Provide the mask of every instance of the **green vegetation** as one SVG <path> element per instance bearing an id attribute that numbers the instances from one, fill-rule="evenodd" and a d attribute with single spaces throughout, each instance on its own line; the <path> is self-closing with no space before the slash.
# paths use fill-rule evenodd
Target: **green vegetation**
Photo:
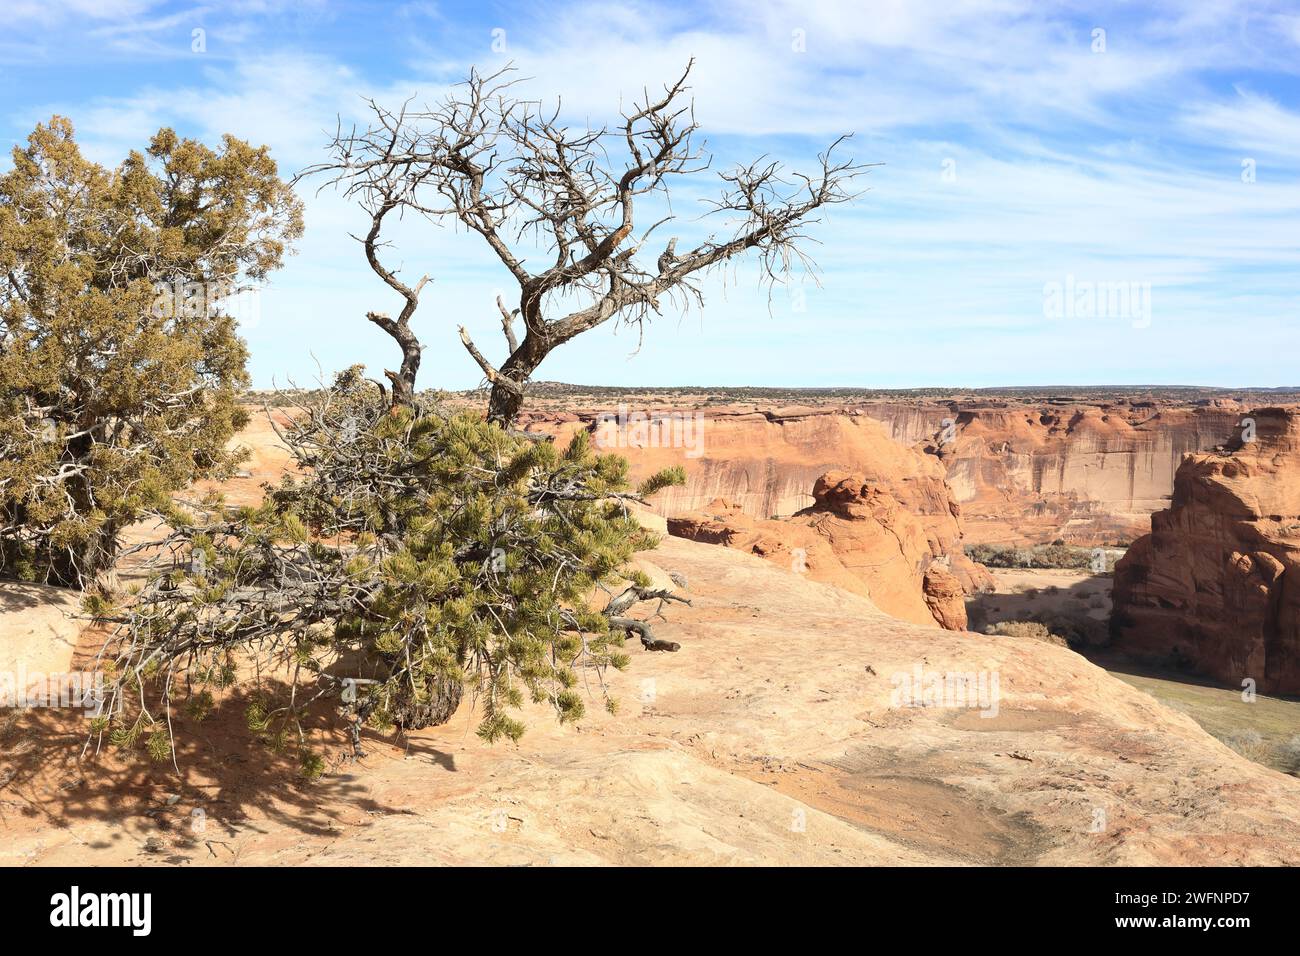
<path id="1" fill-rule="evenodd" d="M 262 681 L 247 715 L 249 730 L 278 747 L 304 748 L 302 716 L 313 701 L 330 701 L 346 715 L 358 750 L 361 728 L 421 727 L 448 719 L 466 686 L 476 695 L 483 739 L 518 738 L 525 728 L 514 712 L 528 699 L 551 706 L 562 723 L 579 719 L 592 689 L 613 709 L 600 674 L 626 665 L 625 634 L 636 633 L 648 649 L 677 649 L 656 639 L 647 623 L 622 616 L 638 600 L 683 600 L 624 567 L 635 552 L 657 543 L 629 512 L 629 501 L 685 479 L 679 468 L 659 473 L 633 493 L 626 490 L 626 460 L 594 455 L 583 432 L 564 449 L 518 437 L 472 413 L 451 414 L 432 404 L 391 407 L 381 389 L 352 368 L 316 404 L 301 411 L 283 434 L 303 477 L 285 477 L 259 508 L 230 511 L 213 500 L 205 511 L 171 510 L 166 563 L 121 611 L 101 606 L 99 616 L 118 625 L 102 653 L 102 665 L 113 675 L 105 715 L 96 722 L 95 734 L 125 748 L 141 746 L 156 760 L 169 755 L 173 708 L 182 703 L 196 720 L 211 709 L 212 696 L 251 673 L 284 677 L 278 690 Z M 320 765 L 303 748 L 304 772 L 318 772 Z M 601 610 L 590 599 L 602 589 L 612 596 Z"/>
<path id="2" fill-rule="evenodd" d="M 1051 544 L 1016 548 L 983 544 L 966 546 L 965 552 L 972 560 L 992 568 L 1040 568 L 1082 570 L 1090 570 L 1094 559 L 1094 549 L 1067 546 L 1058 541 Z M 1113 567 L 1113 562 L 1107 554 L 1106 558 L 1108 570 Z"/>
<path id="3" fill-rule="evenodd" d="M 1187 714 L 1212 735 L 1243 756 L 1282 772 L 1300 776 L 1300 700 L 1258 696 L 1249 702 L 1243 699 L 1241 690 L 1190 682 L 1188 676 L 1152 670 L 1133 674 L 1127 664 L 1124 670 L 1108 669 L 1114 676 L 1151 695 L 1161 702 Z"/>
<path id="4" fill-rule="evenodd" d="M 245 419 L 235 399 L 246 382 L 244 344 L 218 302 L 243 280 L 260 280 L 280 265 L 287 244 L 302 230 L 301 208 L 266 152 L 228 136 L 219 152 L 163 129 L 144 153 L 134 152 L 113 171 L 83 159 L 68 121 L 57 116 L 31 133 L 26 148 L 14 147 L 12 170 L 0 177 L 0 409 L 0 574 L 82 587 L 113 563 L 119 530 L 149 509 L 165 507 L 171 494 L 197 478 L 217 475 L 234 463 L 224 445 Z"/>

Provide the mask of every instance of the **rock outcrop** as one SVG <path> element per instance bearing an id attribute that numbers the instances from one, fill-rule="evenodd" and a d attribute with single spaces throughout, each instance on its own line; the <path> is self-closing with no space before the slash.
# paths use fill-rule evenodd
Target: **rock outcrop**
<path id="1" fill-rule="evenodd" d="M 965 593 L 992 583 L 985 569 L 966 558 L 957 542 L 941 541 L 931 534 L 924 520 L 896 497 L 889 485 L 857 475 L 832 472 L 818 478 L 813 487 L 814 504 L 787 519 L 754 519 L 734 503 L 718 498 L 703 510 L 667 519 L 669 532 L 678 537 L 718 544 L 755 554 L 797 573 L 870 598 L 885 612 L 906 621 L 960 630 L 966 628 Z"/>
<path id="2" fill-rule="evenodd" d="M 1189 668 L 1237 685 L 1249 678 L 1261 692 L 1300 693 L 1300 407 L 1265 408 L 1246 415 L 1255 430 L 1229 452 L 1189 456 L 1176 473 L 1172 506 L 1151 516 L 1151 533 L 1138 540 L 1116 565 L 1113 598 L 1112 636 L 1117 648 L 1133 656 Z"/>
<path id="3" fill-rule="evenodd" d="M 961 509 L 946 482 L 941 460 L 894 441 L 883 423 L 864 415 L 792 407 L 759 413 L 724 408 L 683 411 L 666 409 L 650 413 L 668 424 L 642 429 L 633 424 L 605 432 L 598 418 L 586 414 L 531 418 L 529 427 L 564 438 L 582 428 L 595 434 L 599 446 L 628 458 L 632 480 L 638 481 L 666 467 L 682 466 L 687 472 L 687 486 L 665 489 L 654 496 L 654 509 L 669 517 L 709 508 L 714 501 L 722 500 L 754 519 L 782 518 L 818 504 L 812 489 L 823 475 L 834 472 L 859 476 L 864 483 L 884 491 L 920 521 L 932 557 L 961 553 Z M 960 572 L 964 586 L 971 587 L 968 572 Z M 684 428 L 680 416 L 693 416 Z M 685 434 L 687 442 L 673 440 Z"/>

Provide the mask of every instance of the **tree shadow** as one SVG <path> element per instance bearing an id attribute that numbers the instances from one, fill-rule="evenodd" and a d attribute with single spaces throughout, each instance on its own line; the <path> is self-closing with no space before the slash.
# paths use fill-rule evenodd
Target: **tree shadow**
<path id="1" fill-rule="evenodd" d="M 0 578 L 0 613 L 18 612 L 48 605 L 52 595 L 66 595 L 74 593 L 66 589 L 57 588 L 51 585 L 37 584 L 10 579 Z"/>
<path id="2" fill-rule="evenodd" d="M 69 828 L 86 820 L 122 826 L 111 839 L 144 839 L 145 862 L 189 863 L 195 854 L 218 856 L 226 863 L 235 861 L 234 842 L 255 834 L 286 828 L 307 837 L 336 837 L 363 816 L 413 812 L 375 800 L 365 777 L 393 755 L 380 749 L 405 746 L 446 770 L 456 771 L 453 757 L 423 742 L 400 741 L 370 731 L 363 734 L 365 756 L 353 758 L 346 728 L 329 705 L 314 706 L 301 722 L 307 745 L 325 759 L 325 775 L 313 782 L 303 775 L 298 748 L 277 749 L 248 730 L 246 712 L 255 689 L 243 686 L 220 694 L 207 717 L 200 721 L 173 707 L 174 761 L 152 762 L 140 746 L 128 751 L 89 738 L 90 716 L 80 709 L 44 707 L 0 712 L 0 830 Z M 260 690 L 276 697 L 284 685 L 262 680 Z M 88 843 L 91 850 L 107 848 L 111 843 Z"/>

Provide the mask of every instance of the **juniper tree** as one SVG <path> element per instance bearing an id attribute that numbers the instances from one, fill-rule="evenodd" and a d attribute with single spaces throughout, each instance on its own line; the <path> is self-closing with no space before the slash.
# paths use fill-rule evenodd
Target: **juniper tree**
<path id="1" fill-rule="evenodd" d="M 587 433 L 580 433 L 563 449 L 513 436 L 474 413 L 453 414 L 425 398 L 392 410 L 381 389 L 352 368 L 282 428 L 296 466 L 257 508 L 173 509 L 161 567 L 121 611 L 96 600 L 96 613 L 117 626 L 102 653 L 102 666 L 113 675 L 107 706 L 94 731 L 126 747 L 143 742 L 155 757 L 167 756 L 175 703 L 194 719 L 211 709 L 213 693 L 253 673 L 280 675 L 285 685 L 280 696 L 258 695 L 248 712 L 250 728 L 288 747 L 301 742 L 301 714 L 318 700 L 340 707 L 359 746 L 361 726 L 417 728 L 447 720 L 467 686 L 482 711 L 477 732 L 486 739 L 518 738 L 524 726 L 512 712 L 527 698 L 551 705 L 562 722 L 579 719 L 589 694 L 614 707 L 601 678 L 607 667 L 625 667 L 624 638 L 634 632 L 648 649 L 676 650 L 628 612 L 636 602 L 685 600 L 624 568 L 631 555 L 656 543 L 630 513 L 630 503 L 684 478 L 679 470 L 660 473 L 632 493 L 626 486 L 626 460 L 593 454 Z"/>
<path id="2" fill-rule="evenodd" d="M 369 265 L 404 301 L 398 318 L 372 311 L 367 317 L 396 340 L 404 356 L 398 371 L 387 371 L 396 404 L 409 403 L 420 361 L 420 343 L 409 327 L 428 277 L 410 283 L 384 257 L 383 229 L 393 218 L 416 212 L 439 224 L 457 224 L 483 240 L 519 289 L 513 305 L 498 298 L 506 358 L 492 362 L 461 326 L 460 339 L 490 385 L 488 418 L 509 428 L 519 413 L 529 379 L 553 349 L 613 319 L 638 327 L 663 308 L 703 301 L 698 277 L 752 251 L 766 281 L 786 281 L 793 266 L 816 267 L 806 252 L 804 227 L 816 222 L 816 211 L 854 198 L 848 186 L 867 166 L 833 158 L 842 136 L 820 155 L 814 174 L 791 172 L 764 158 L 720 173 L 720 188 L 705 210 L 726 220 L 729 232 L 680 250 L 672 237 L 655 253 L 649 250 L 651 235 L 674 216 L 647 225 L 636 220 L 648 198 L 670 201 L 674 182 L 706 172 L 710 160 L 694 138 L 698 129 L 692 104 L 685 101 L 689 67 L 656 98 L 647 94 L 613 127 L 566 127 L 558 112 L 518 97 L 510 67 L 487 76 L 474 71 L 435 107 L 414 108 L 410 101 L 394 110 L 369 100 L 373 120 L 367 129 L 339 129 L 330 145 L 331 159 L 299 174 L 325 176 L 370 215 L 370 228 L 362 239 Z"/>
<path id="3" fill-rule="evenodd" d="M 272 272 L 302 228 L 301 207 L 266 150 L 227 136 L 217 151 L 164 129 L 112 171 L 82 157 L 70 121 L 56 116 L 13 150 L 13 168 L 0 177 L 0 573 L 81 587 L 112 563 L 119 531 L 148 509 L 165 506 L 171 494 L 197 478 L 217 474 L 233 463 L 225 444 L 244 420 L 236 395 L 247 382 L 245 347 L 217 298 Z"/>

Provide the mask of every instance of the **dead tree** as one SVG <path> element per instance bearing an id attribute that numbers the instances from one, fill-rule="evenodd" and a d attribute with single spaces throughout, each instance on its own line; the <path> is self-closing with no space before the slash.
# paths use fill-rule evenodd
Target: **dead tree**
<path id="1" fill-rule="evenodd" d="M 514 308 L 498 299 L 507 357 L 496 364 L 484 354 L 461 325 L 459 338 L 490 384 L 489 419 L 509 428 L 520 410 L 528 381 L 551 351 L 575 337 L 613 319 L 643 329 L 646 320 L 666 307 L 703 303 L 698 277 L 753 249 L 764 281 L 787 282 L 793 266 L 816 271 L 804 248 L 804 227 L 814 222 L 816 210 L 855 198 L 847 185 L 868 166 L 832 158 L 843 136 L 818 157 L 819 169 L 811 175 L 790 172 L 766 158 L 721 173 L 722 188 L 707 210 L 730 221 L 730 237 L 713 236 L 679 253 L 677 236 L 669 239 L 654 258 L 646 243 L 672 216 L 642 228 L 634 215 L 642 198 L 655 193 L 669 200 L 674 179 L 705 173 L 711 160 L 694 141 L 698 126 L 686 91 L 690 67 L 656 99 L 647 94 L 613 127 L 571 129 L 561 123 L 558 103 L 551 111 L 515 95 L 516 79 L 510 67 L 486 76 L 474 71 L 437 106 L 413 109 L 410 100 L 395 112 L 369 100 L 373 121 L 367 129 L 338 130 L 329 147 L 331 160 L 303 171 L 299 176 L 322 175 L 369 211 L 373 226 L 362 239 L 371 268 L 406 301 L 397 320 L 373 312 L 367 317 L 396 339 L 404 355 L 400 372 L 388 372 L 395 403 L 410 403 L 421 348 L 409 325 L 427 276 L 409 287 L 379 260 L 381 228 L 389 214 L 417 213 L 440 223 L 457 223 L 481 237 L 511 275 L 519 290 Z M 538 268 L 527 261 L 529 251 L 546 257 Z"/>

